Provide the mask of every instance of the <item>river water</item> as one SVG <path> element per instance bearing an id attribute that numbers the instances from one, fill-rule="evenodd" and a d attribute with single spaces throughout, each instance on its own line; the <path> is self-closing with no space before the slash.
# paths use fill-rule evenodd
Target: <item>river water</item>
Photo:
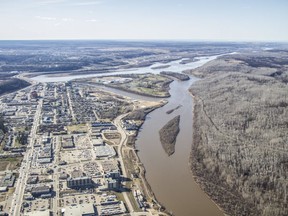
<path id="1" fill-rule="evenodd" d="M 223 214 L 217 207 L 199 187 L 194 180 L 189 165 L 189 160 L 191 149 L 192 140 L 193 100 L 188 90 L 192 83 L 196 81 L 196 78 L 192 77 L 189 81 L 185 81 L 181 82 L 176 80 L 170 84 L 170 92 L 171 96 L 166 105 L 150 113 L 141 128 L 136 142 L 136 146 L 139 150 L 138 154 L 146 170 L 146 177 L 154 192 L 158 200 L 170 211 L 178 216 L 222 216 Z M 197 61 L 185 65 L 180 64 L 181 60 L 171 62 L 167 64 L 158 63 L 149 67 L 141 68 L 125 71 L 119 71 L 112 73 L 106 73 L 110 75 L 122 73 L 158 73 L 163 70 L 167 71 L 180 72 L 186 69 L 190 69 L 198 67 L 216 58 L 217 56 L 199 57 Z M 180 131 L 176 141 L 175 153 L 172 156 L 168 157 L 161 145 L 158 131 L 171 119 L 177 115 L 180 115 Z M 51 82 L 68 81 L 77 78 L 100 76 L 104 74 L 90 75 L 84 75 L 55 77 L 42 75 L 33 78 L 34 80 L 42 82 Z M 155 100 L 157 99 L 137 95 L 113 89 L 109 89 L 116 93 L 138 99 Z M 176 107 L 179 105 L 183 106 L 169 115 L 165 112 Z M 151 68 L 163 65 L 170 65 L 170 68 L 160 69 L 153 69 Z"/>
<path id="2" fill-rule="evenodd" d="M 141 129 L 136 145 L 139 150 L 139 156 L 146 169 L 146 177 L 152 188 L 158 200 L 169 210 L 178 216 L 217 216 L 223 215 L 216 206 L 199 187 L 194 180 L 189 165 L 189 159 L 191 150 L 192 138 L 193 101 L 188 89 L 195 80 L 194 78 L 186 82 L 174 81 L 171 86 L 170 94 L 172 95 L 167 105 L 154 111 L 148 115 L 146 120 Z M 158 131 L 171 119 L 177 115 L 180 115 L 180 131 L 176 141 L 175 152 L 172 156 L 168 157 L 164 151 L 160 142 Z M 176 107 L 179 105 L 183 106 L 168 116 L 165 112 Z"/>

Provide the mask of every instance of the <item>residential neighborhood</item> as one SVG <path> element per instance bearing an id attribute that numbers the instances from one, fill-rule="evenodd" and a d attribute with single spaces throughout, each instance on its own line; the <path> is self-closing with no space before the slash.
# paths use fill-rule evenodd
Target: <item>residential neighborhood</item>
<path id="1" fill-rule="evenodd" d="M 122 215 L 128 213 L 132 214 L 140 211 L 144 215 L 149 215 L 158 211 L 160 207 L 157 203 L 144 195 L 143 183 L 135 170 L 131 170 L 131 164 L 125 157 L 127 137 L 137 132 L 139 123 L 122 119 L 131 111 L 141 105 L 140 102 L 94 88 L 75 82 L 60 82 L 58 83 L 36 83 L 22 90 L 2 96 L 0 110 L 4 130 L 1 135 L 1 141 L 4 146 L 1 150 L 0 159 L 7 163 L 1 166 L 0 191 L 2 211 L 3 215 L 23 215 L 27 216 L 38 215 L 44 216 L 55 215 L 71 216 L 86 215 Z M 130 163 L 128 168 L 126 163 Z"/>

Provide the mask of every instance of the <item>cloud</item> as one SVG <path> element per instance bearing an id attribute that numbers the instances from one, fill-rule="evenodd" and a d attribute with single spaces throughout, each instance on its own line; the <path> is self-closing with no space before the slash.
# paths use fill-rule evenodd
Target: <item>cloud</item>
<path id="1" fill-rule="evenodd" d="M 64 3 L 68 1 L 66 0 L 47 0 L 39 1 L 40 0 L 36 1 L 38 4 L 43 5 L 55 4 Z"/>
<path id="2" fill-rule="evenodd" d="M 69 5 L 76 6 L 89 6 L 102 4 L 102 2 L 100 1 L 91 1 L 89 2 L 78 2 L 72 3 Z"/>
<path id="3" fill-rule="evenodd" d="M 36 16 L 35 18 L 43 20 L 52 21 L 58 20 L 54 17 L 46 17 L 40 16 Z"/>
<path id="4" fill-rule="evenodd" d="M 61 21 L 66 22 L 71 22 L 75 20 L 71 18 L 70 18 L 62 18 Z"/>
<path id="5" fill-rule="evenodd" d="M 89 6 L 102 4 L 102 1 L 100 1 L 82 0 L 81 2 L 65 0 L 38 0 L 34 0 L 35 2 L 36 3 L 43 6 L 59 4 L 67 6 Z"/>

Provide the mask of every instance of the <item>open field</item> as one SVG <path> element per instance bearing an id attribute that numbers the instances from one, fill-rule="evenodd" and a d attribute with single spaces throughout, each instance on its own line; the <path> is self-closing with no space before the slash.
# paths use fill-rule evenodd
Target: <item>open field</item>
<path id="1" fill-rule="evenodd" d="M 88 128 L 86 124 L 80 124 L 76 125 L 72 125 L 68 126 L 67 127 L 68 132 L 73 133 L 86 133 L 88 130 Z"/>
<path id="2" fill-rule="evenodd" d="M 15 170 L 18 166 L 19 168 L 22 158 L 18 157 L 16 158 L 1 158 L 0 161 L 0 171 L 5 171 L 6 169 L 11 170 Z"/>
<path id="3" fill-rule="evenodd" d="M 157 97 L 169 97 L 169 85 L 173 80 L 167 77 L 159 75 L 153 74 L 145 74 L 141 75 L 133 74 L 129 74 L 127 75 L 110 76 L 106 76 L 99 78 L 95 78 L 90 81 L 95 83 L 122 90 L 129 92 L 135 93 L 141 95 Z"/>

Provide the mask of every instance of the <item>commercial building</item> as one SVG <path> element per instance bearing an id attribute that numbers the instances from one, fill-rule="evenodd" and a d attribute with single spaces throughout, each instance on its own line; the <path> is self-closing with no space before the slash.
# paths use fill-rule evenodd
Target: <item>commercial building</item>
<path id="1" fill-rule="evenodd" d="M 67 187 L 72 188 L 76 188 L 93 187 L 94 185 L 92 179 L 93 178 L 86 176 L 82 176 L 84 177 L 72 178 L 71 177 L 67 179 Z"/>
<path id="2" fill-rule="evenodd" d="M 91 141 L 94 147 L 95 146 L 103 146 L 104 144 L 104 143 L 103 139 L 99 138 L 92 138 Z"/>
<path id="3" fill-rule="evenodd" d="M 114 157 L 116 154 L 116 152 L 114 148 L 106 144 L 104 145 L 96 146 L 94 147 L 95 153 L 97 158 L 108 157 Z"/>
<path id="4" fill-rule="evenodd" d="M 51 215 L 49 210 L 44 210 L 46 211 L 36 211 L 24 213 L 24 216 L 50 216 Z"/>
<path id="5" fill-rule="evenodd" d="M 110 178 L 107 178 L 105 181 L 105 185 L 107 190 L 116 190 L 120 188 L 120 184 L 118 180 Z"/>
<path id="6" fill-rule="evenodd" d="M 70 176 L 67 180 L 67 187 L 72 188 L 83 188 L 92 187 L 94 186 L 94 182 L 93 182 L 91 177 L 83 175 L 85 174 L 79 170 L 74 170 L 71 174 L 71 178 Z"/>
<path id="7" fill-rule="evenodd" d="M 48 146 L 43 147 L 40 151 L 38 157 L 39 159 L 46 158 L 51 158 L 52 156 L 52 146 L 46 145 Z"/>
<path id="8" fill-rule="evenodd" d="M 75 146 L 74 140 L 73 136 L 66 136 L 62 138 L 62 143 L 61 141 L 62 148 L 74 148 Z"/>
<path id="9" fill-rule="evenodd" d="M 96 207 L 92 204 L 80 204 L 82 205 L 68 206 L 66 208 L 62 209 L 62 212 L 64 216 L 96 216 L 98 215 Z"/>
<path id="10" fill-rule="evenodd" d="M 95 123 L 91 123 L 92 131 L 97 131 L 101 132 L 103 130 L 115 130 L 117 129 L 115 125 L 110 122 L 93 122 Z"/>
<path id="11" fill-rule="evenodd" d="M 4 187 L 8 188 L 9 187 L 13 187 L 15 180 L 16 177 L 15 176 L 13 173 L 8 173 L 1 179 L 0 183 L 0 187 L 1 187 L 5 188 Z"/>
<path id="12" fill-rule="evenodd" d="M 51 192 L 51 188 L 48 186 L 40 186 L 38 187 L 34 187 L 31 192 L 31 194 L 35 197 L 39 197 L 44 194 L 50 194 Z"/>
<path id="13" fill-rule="evenodd" d="M 125 207 L 125 206 L 122 201 L 120 202 L 119 202 L 112 204 L 106 205 L 102 205 L 98 206 L 98 209 L 99 215 L 104 216 L 116 215 L 123 214 L 127 211 Z"/>
<path id="14" fill-rule="evenodd" d="M 30 176 L 27 180 L 27 184 L 36 184 L 38 181 L 38 176 Z"/>

